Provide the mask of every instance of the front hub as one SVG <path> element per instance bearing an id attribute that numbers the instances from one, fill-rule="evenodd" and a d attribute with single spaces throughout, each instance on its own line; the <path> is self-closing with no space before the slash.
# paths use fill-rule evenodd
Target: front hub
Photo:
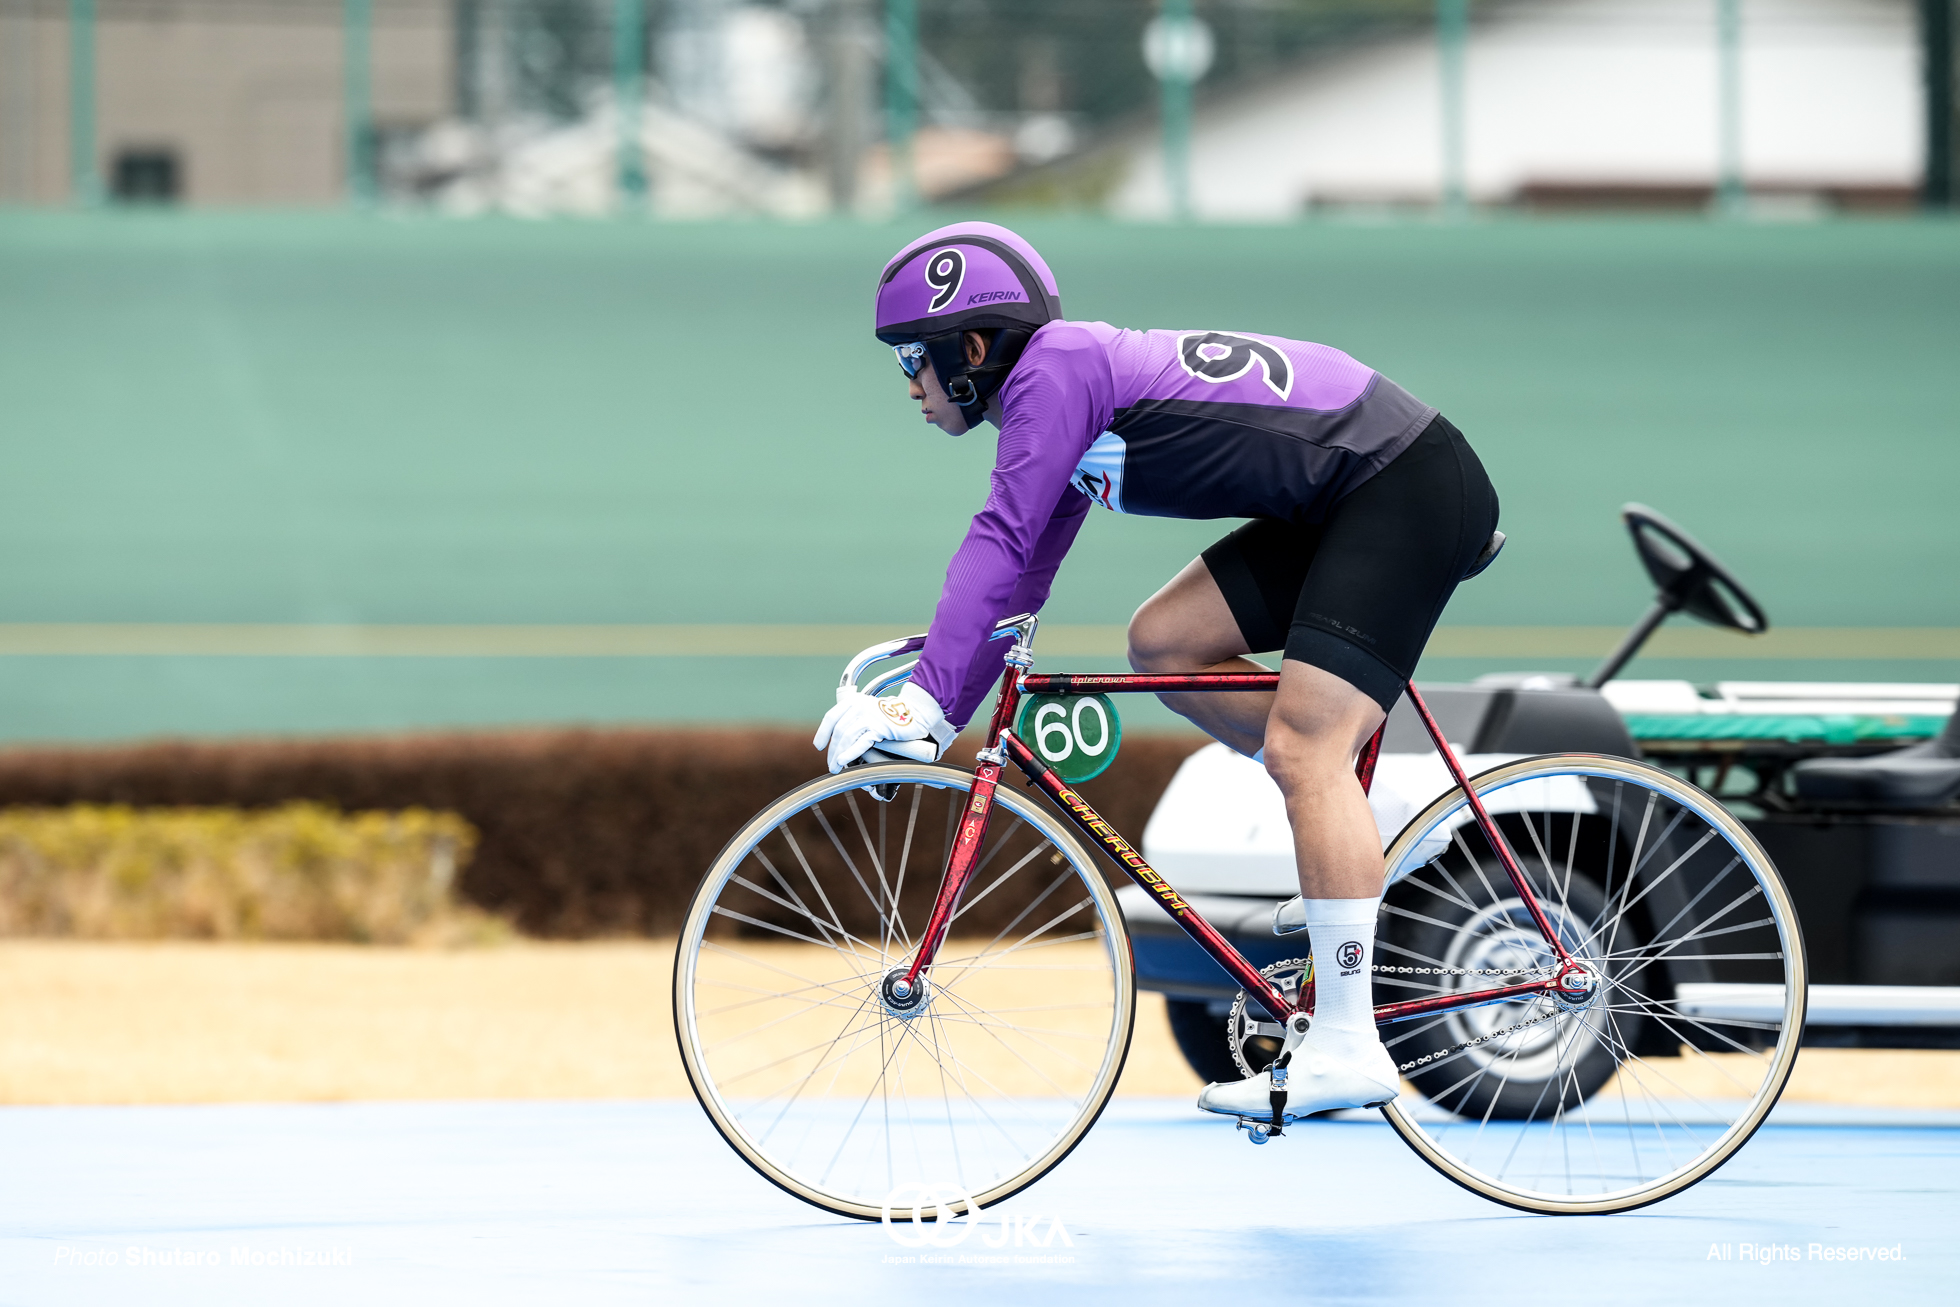
<path id="1" fill-rule="evenodd" d="M 908 967 L 894 968 L 883 979 L 880 986 L 880 998 L 888 1014 L 903 1020 L 911 1020 L 929 1009 L 930 987 L 923 973 L 908 982 L 906 978 Z"/>

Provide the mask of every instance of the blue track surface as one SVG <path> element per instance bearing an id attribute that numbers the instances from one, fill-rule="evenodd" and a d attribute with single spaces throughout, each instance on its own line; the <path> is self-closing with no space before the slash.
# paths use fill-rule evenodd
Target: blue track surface
<path id="1" fill-rule="evenodd" d="M 551 1304 L 727 1302 L 730 1291 L 760 1291 L 759 1303 L 1188 1303 L 1271 1291 L 1287 1302 L 1951 1302 L 1960 1274 L 1953 1236 L 1960 1163 L 1960 1115 L 1785 1110 L 1714 1178 L 1662 1204 L 1620 1217 L 1539 1218 L 1494 1207 L 1442 1181 L 1379 1123 L 1315 1124 L 1259 1150 L 1179 1102 L 1119 1101 L 1075 1154 L 1039 1185 L 998 1208 L 1052 1243 L 985 1249 L 986 1228 L 944 1255 L 1074 1259 L 1014 1264 L 921 1264 L 880 1226 L 832 1219 L 779 1193 L 741 1165 L 691 1103 L 397 1104 L 148 1108 L 12 1108 L 0 1113 L 7 1182 L 0 1197 L 0 1304 L 283 1303 Z M 1901 1247 L 1904 1262 L 1837 1263 L 1810 1259 L 1810 1245 Z M 1744 1245 L 1794 1247 L 1795 1262 L 1748 1260 Z M 346 1264 L 277 1266 L 282 1250 Z M 1058 1217 L 1073 1245 L 1049 1234 Z"/>

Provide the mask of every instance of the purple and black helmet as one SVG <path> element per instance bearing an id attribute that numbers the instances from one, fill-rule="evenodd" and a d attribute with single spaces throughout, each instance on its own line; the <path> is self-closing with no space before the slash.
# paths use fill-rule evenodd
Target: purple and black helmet
<path id="1" fill-rule="evenodd" d="M 921 343 L 949 397 L 962 408 L 970 427 L 981 421 L 987 400 L 996 391 L 1034 331 L 1062 316 L 1055 276 L 1035 248 L 1012 231 L 990 223 L 968 222 L 942 227 L 911 242 L 883 267 L 876 294 L 876 335 L 891 346 Z M 981 363 L 968 365 L 960 342 L 964 331 L 993 331 L 992 344 Z"/>

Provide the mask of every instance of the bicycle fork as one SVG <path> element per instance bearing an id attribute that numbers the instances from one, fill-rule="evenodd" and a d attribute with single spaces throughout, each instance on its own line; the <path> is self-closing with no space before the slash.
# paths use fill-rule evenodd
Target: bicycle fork
<path id="1" fill-rule="evenodd" d="M 922 934 L 917 952 L 903 976 L 892 983 L 892 995 L 901 1000 L 908 999 L 916 989 L 920 973 L 931 963 L 949 931 L 962 894 L 973 873 L 985 837 L 1002 766 L 998 761 L 984 762 L 978 767 L 959 825 L 958 832 L 932 910 Z"/>
<path id="2" fill-rule="evenodd" d="M 1031 640 L 1036 619 L 1031 618 L 1003 659 L 1006 669 L 1005 681 L 995 707 L 955 839 L 930 916 L 922 932 L 918 948 L 904 975 L 888 981 L 893 997 L 906 1002 L 917 992 L 920 973 L 930 966 L 951 927 L 961 897 L 976 867 L 988 828 L 994 797 L 1003 769 L 1002 739 L 1007 737 L 1021 698 L 1020 676 L 1032 663 Z"/>

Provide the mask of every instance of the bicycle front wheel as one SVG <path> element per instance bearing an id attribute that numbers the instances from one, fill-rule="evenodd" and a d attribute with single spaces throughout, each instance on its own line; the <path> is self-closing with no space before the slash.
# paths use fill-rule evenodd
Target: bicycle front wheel
<path id="1" fill-rule="evenodd" d="M 1091 853 L 1053 815 L 1004 785 L 997 792 L 988 835 L 948 936 L 924 978 L 924 999 L 897 1001 L 889 983 L 908 964 L 930 912 L 968 794 L 971 774 L 943 766 L 896 764 L 854 769 L 798 787 L 758 815 L 725 846 L 695 895 L 678 943 L 673 998 L 679 1048 L 694 1091 L 719 1133 L 761 1175 L 808 1202 L 848 1217 L 910 1219 L 917 1201 L 950 1215 L 998 1201 L 1029 1185 L 1063 1159 L 1088 1130 L 1113 1092 L 1134 1028 L 1134 972 L 1121 912 Z"/>
<path id="2" fill-rule="evenodd" d="M 1509 1206 L 1544 1213 L 1615 1213 L 1654 1202 L 1699 1181 L 1734 1154 L 1766 1118 L 1791 1074 L 1804 1023 L 1806 968 L 1794 906 L 1769 859 L 1747 829 L 1712 796 L 1657 768 L 1617 758 L 1568 754 L 1527 759 L 1485 771 L 1470 782 L 1516 855 L 1553 931 L 1585 973 L 1566 994 L 1536 995 L 1383 1026 L 1384 1041 L 1414 1089 L 1383 1110 L 1393 1127 L 1430 1165 L 1466 1188 Z M 1389 847 L 1375 982 L 1377 1004 L 1484 990 L 1554 975 L 1556 955 L 1470 812 L 1462 789 L 1452 789 L 1411 822 Z"/>

